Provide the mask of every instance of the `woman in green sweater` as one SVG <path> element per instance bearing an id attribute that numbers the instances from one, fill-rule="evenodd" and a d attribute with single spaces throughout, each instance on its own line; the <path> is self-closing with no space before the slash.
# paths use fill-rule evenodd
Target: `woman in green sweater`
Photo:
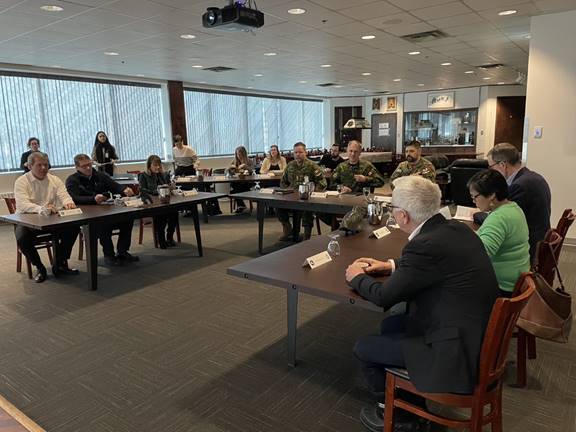
<path id="1" fill-rule="evenodd" d="M 146 161 L 147 168 L 146 172 L 140 173 L 138 178 L 140 186 L 140 190 L 141 194 L 158 195 L 158 185 L 171 185 L 169 174 L 164 172 L 160 157 L 156 155 L 150 155 Z M 178 212 L 166 214 L 153 217 L 155 233 L 160 248 L 164 249 L 175 246 L 174 235 L 178 221 Z"/>
<path id="2" fill-rule="evenodd" d="M 508 186 L 505 178 L 497 171 L 488 169 L 477 173 L 469 181 L 467 185 L 472 199 L 478 208 L 484 212 L 491 212 L 477 232 L 484 245 L 493 265 L 499 284 L 502 295 L 510 298 L 516 282 L 522 272 L 530 271 L 529 241 L 529 232 L 525 216 L 521 208 L 514 202 L 508 200 Z"/>

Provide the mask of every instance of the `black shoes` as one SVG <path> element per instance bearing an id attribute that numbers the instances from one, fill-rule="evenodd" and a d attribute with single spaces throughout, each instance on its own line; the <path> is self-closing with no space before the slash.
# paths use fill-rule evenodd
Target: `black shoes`
<path id="1" fill-rule="evenodd" d="M 431 423 L 411 413 L 399 409 L 395 409 L 394 432 L 429 432 Z M 382 432 L 384 425 L 383 417 L 384 413 L 384 409 L 378 405 L 375 407 L 369 407 L 362 408 L 360 415 L 360 421 L 366 429 L 372 432 Z"/>
<path id="2" fill-rule="evenodd" d="M 119 253 L 117 255 L 117 259 L 121 262 L 130 263 L 137 262 L 140 260 L 138 256 L 133 255 L 126 251 L 127 252 Z"/>
<path id="3" fill-rule="evenodd" d="M 104 256 L 104 261 L 106 265 L 113 267 L 117 267 L 122 265 L 122 263 L 118 260 L 116 256 Z"/>
<path id="4" fill-rule="evenodd" d="M 176 242 L 172 239 L 167 239 L 166 242 L 166 246 L 169 247 L 174 247 L 176 246 Z"/>
<path id="5" fill-rule="evenodd" d="M 37 283 L 43 283 L 47 278 L 47 271 L 45 267 L 41 267 L 43 268 L 37 268 L 37 272 L 33 279 Z"/>
<path id="6" fill-rule="evenodd" d="M 70 275 L 77 275 L 79 274 L 79 270 L 74 268 L 69 268 L 67 262 L 64 262 L 58 265 L 56 264 L 52 266 L 52 272 L 55 277 Z"/>

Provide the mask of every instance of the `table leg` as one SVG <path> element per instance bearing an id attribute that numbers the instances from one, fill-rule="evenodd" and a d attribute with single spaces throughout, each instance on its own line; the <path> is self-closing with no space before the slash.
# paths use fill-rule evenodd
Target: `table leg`
<path id="1" fill-rule="evenodd" d="M 263 252 L 263 236 L 264 222 L 265 212 L 266 206 L 264 202 L 258 201 L 257 204 L 257 209 L 258 231 L 258 250 L 261 255 Z"/>
<path id="2" fill-rule="evenodd" d="M 191 209 L 193 218 L 196 237 L 197 245 L 200 258 L 201 257 L 203 256 L 203 251 L 201 237 L 199 219 L 198 207 L 199 206 L 195 205 L 191 207 Z"/>
<path id="3" fill-rule="evenodd" d="M 206 223 L 208 223 L 209 222 L 208 217 L 207 202 L 205 201 L 204 200 L 201 204 L 204 221 Z"/>
<path id="4" fill-rule="evenodd" d="M 94 223 L 90 223 L 82 226 L 82 229 L 85 243 L 86 257 L 87 269 L 90 280 L 90 286 L 92 290 L 97 290 L 97 271 L 98 261 L 97 241 L 96 226 Z"/>
<path id="5" fill-rule="evenodd" d="M 293 242 L 298 242 L 300 233 L 302 212 L 294 209 L 293 214 L 293 223 L 292 238 Z"/>
<path id="6" fill-rule="evenodd" d="M 298 298 L 299 290 L 294 286 L 287 289 L 287 332 L 288 354 L 288 364 L 291 368 L 296 366 L 296 339 L 297 327 L 298 305 Z"/>

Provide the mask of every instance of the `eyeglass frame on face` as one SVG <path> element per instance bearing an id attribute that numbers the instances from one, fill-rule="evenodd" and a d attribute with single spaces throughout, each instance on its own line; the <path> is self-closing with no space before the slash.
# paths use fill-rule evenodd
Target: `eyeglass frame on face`
<path id="1" fill-rule="evenodd" d="M 505 162 L 506 161 L 500 161 L 496 162 L 492 163 L 494 164 L 488 165 L 488 169 L 490 169 L 495 166 Z"/>
<path id="2" fill-rule="evenodd" d="M 476 202 L 476 199 L 480 196 L 482 195 L 479 193 L 478 193 L 474 195 L 470 194 L 472 195 L 470 195 L 473 202 Z"/>
<path id="3" fill-rule="evenodd" d="M 82 169 L 87 169 L 93 166 L 93 162 L 91 159 L 90 161 L 85 163 L 77 166 Z"/>

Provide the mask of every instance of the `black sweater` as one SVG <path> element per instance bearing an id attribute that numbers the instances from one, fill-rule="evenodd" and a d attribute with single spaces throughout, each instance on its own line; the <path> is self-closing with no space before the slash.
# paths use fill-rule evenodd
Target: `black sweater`
<path id="1" fill-rule="evenodd" d="M 125 187 L 114 181 L 111 177 L 104 173 L 99 172 L 93 169 L 91 177 L 87 177 L 79 172 L 77 172 L 69 176 L 66 181 L 66 187 L 68 192 L 76 204 L 96 204 L 95 196 L 99 194 L 109 196 L 109 193 L 116 194 L 123 194 Z"/>

